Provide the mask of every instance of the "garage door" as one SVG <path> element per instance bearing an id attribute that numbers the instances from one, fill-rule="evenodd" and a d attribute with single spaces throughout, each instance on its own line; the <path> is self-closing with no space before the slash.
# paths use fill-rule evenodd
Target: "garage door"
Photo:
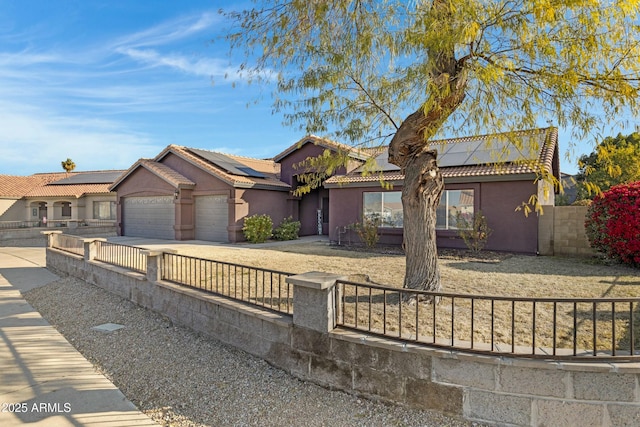
<path id="1" fill-rule="evenodd" d="M 195 209 L 195 238 L 199 240 L 223 242 L 228 242 L 228 207 L 227 196 L 221 195 L 213 196 L 198 196 L 194 197 Z"/>
<path id="2" fill-rule="evenodd" d="M 175 239 L 174 227 L 175 221 L 175 211 L 174 198 L 171 196 L 155 196 L 153 197 L 128 197 L 124 199 L 123 219 L 124 225 L 124 235 L 129 236 L 153 238 L 166 239 Z"/>

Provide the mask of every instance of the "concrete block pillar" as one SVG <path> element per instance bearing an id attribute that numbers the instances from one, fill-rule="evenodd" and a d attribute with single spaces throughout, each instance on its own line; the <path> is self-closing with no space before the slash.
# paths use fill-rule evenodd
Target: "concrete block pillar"
<path id="1" fill-rule="evenodd" d="M 555 219 L 555 206 L 543 206 L 543 214 L 538 216 L 538 255 L 549 256 L 553 256 L 554 252 L 555 228 L 554 229 Z"/>
<path id="2" fill-rule="evenodd" d="M 47 248 L 51 248 L 56 244 L 57 240 L 57 235 L 62 234 L 62 230 L 53 230 L 51 231 L 42 231 L 40 232 L 41 234 L 46 236 L 47 240 Z"/>
<path id="3" fill-rule="evenodd" d="M 148 281 L 153 282 L 157 282 L 161 280 L 162 276 L 162 265 L 163 255 L 164 251 L 160 250 L 142 250 L 141 253 L 147 257 L 147 265 L 146 276 Z"/>
<path id="4" fill-rule="evenodd" d="M 167 253 L 170 254 L 175 254 L 178 252 L 176 250 L 167 248 L 160 248 L 162 249 L 148 250 L 142 250 L 141 253 L 147 257 L 147 262 L 146 277 L 148 281 L 153 282 L 157 282 L 162 280 L 163 260 L 163 254 Z"/>
<path id="5" fill-rule="evenodd" d="M 90 261 L 95 259 L 97 255 L 98 248 L 95 242 L 98 241 L 106 241 L 106 238 L 83 238 L 84 256 L 84 261 Z"/>
<path id="6" fill-rule="evenodd" d="M 286 282 L 294 286 L 293 295 L 293 307 L 294 305 L 293 321 L 294 325 L 300 326 L 323 333 L 327 333 L 335 328 L 335 314 L 336 306 L 335 285 L 337 280 L 346 280 L 346 276 L 341 276 L 336 274 L 314 271 L 285 278 Z"/>

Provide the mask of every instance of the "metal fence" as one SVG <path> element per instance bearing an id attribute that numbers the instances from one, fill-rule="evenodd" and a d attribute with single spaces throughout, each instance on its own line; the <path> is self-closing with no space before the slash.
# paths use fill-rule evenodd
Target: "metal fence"
<path id="1" fill-rule="evenodd" d="M 63 234 L 57 234 L 53 242 L 53 247 L 60 250 L 82 256 L 84 256 L 84 239 L 79 237 Z"/>
<path id="2" fill-rule="evenodd" d="M 81 221 L 80 221 L 78 225 L 81 226 L 93 227 L 97 227 L 116 226 L 116 220 L 112 220 L 92 219 L 85 219 Z"/>
<path id="3" fill-rule="evenodd" d="M 82 219 L 49 219 L 47 224 L 40 220 L 32 221 L 0 221 L 0 229 L 14 229 L 37 228 L 50 228 L 65 227 L 69 228 L 84 227 L 95 227 L 116 226 L 116 220 Z"/>
<path id="4" fill-rule="evenodd" d="M 293 314 L 293 287 L 285 282 L 285 278 L 294 274 L 278 271 L 265 269 L 230 263 L 204 259 L 175 254 L 163 253 L 162 279 L 182 285 L 221 295 L 287 314 Z"/>
<path id="5" fill-rule="evenodd" d="M 426 292 L 345 281 L 337 281 L 337 299 L 337 325 L 369 333 L 437 347 L 497 355 L 508 355 L 533 358 L 574 359 L 595 358 L 640 359 L 640 298 L 604 298 L 600 299 L 568 298 L 517 298 Z"/>
<path id="6" fill-rule="evenodd" d="M 95 259 L 106 263 L 130 269 L 138 272 L 145 273 L 147 268 L 147 259 L 146 255 L 142 254 L 143 248 L 141 248 L 103 241 L 96 241 L 96 254 Z"/>
<path id="7" fill-rule="evenodd" d="M 0 221 L 0 229 L 19 229 L 30 228 L 41 227 L 41 221 Z"/>

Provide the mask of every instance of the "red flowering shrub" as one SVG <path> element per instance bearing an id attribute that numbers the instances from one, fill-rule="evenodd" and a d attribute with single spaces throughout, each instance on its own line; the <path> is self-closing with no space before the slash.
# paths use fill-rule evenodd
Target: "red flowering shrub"
<path id="1" fill-rule="evenodd" d="M 616 185 L 595 198 L 589 208 L 585 223 L 586 233 L 592 247 L 612 258 L 617 259 L 622 262 L 640 268 L 640 182 Z"/>

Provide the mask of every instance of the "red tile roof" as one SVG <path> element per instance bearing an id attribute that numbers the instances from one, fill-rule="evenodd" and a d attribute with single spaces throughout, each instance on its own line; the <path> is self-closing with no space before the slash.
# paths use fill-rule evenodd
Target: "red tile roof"
<path id="1" fill-rule="evenodd" d="M 109 189 L 110 184 L 80 184 L 76 185 L 47 185 L 36 187 L 23 196 L 29 198 L 42 197 L 72 197 L 79 198 L 87 194 L 105 194 L 110 192 Z"/>
<path id="2" fill-rule="evenodd" d="M 55 182 L 74 176 L 81 176 L 84 174 L 91 174 L 91 172 L 80 172 L 70 173 L 61 172 L 57 173 L 42 173 L 29 176 L 22 176 L 0 175 L 0 197 L 5 197 L 19 199 L 23 197 L 33 198 L 38 197 L 72 197 L 79 198 L 86 194 L 102 194 L 111 192 L 108 190 L 109 184 L 82 184 L 54 185 Z"/>
<path id="3" fill-rule="evenodd" d="M 30 191 L 39 186 L 45 185 L 46 183 L 56 179 L 54 174 L 36 174 L 38 175 L 24 176 L 0 175 L 0 197 L 20 198 Z"/>

